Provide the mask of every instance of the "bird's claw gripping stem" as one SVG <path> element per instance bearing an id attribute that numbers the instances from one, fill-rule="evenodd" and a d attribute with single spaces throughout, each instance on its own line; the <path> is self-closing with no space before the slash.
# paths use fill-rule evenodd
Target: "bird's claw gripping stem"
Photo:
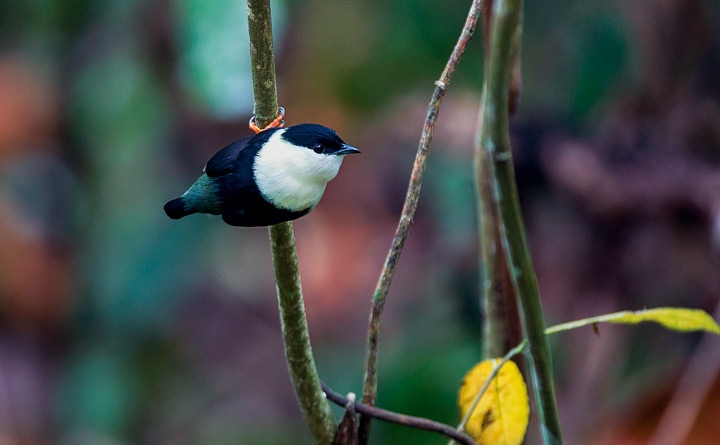
<path id="1" fill-rule="evenodd" d="M 275 120 L 274 120 L 269 124 L 263 128 L 259 128 L 256 124 L 256 119 L 254 115 L 250 118 L 249 124 L 249 128 L 256 133 L 260 133 L 262 131 L 272 128 L 279 128 L 283 127 L 285 123 L 284 119 L 285 111 L 283 107 L 278 107 L 278 115 Z"/>

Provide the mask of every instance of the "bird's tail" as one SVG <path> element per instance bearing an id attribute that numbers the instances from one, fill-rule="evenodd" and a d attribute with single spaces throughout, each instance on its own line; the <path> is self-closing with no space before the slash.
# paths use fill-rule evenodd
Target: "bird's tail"
<path id="1" fill-rule="evenodd" d="M 194 212 L 187 210 L 185 205 L 184 198 L 181 197 L 176 199 L 172 200 L 165 204 L 164 210 L 168 217 L 172 219 L 179 219 Z"/>

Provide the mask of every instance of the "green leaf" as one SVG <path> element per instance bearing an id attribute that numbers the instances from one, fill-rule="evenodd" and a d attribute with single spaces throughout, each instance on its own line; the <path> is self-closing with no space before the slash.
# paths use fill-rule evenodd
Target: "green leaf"
<path id="1" fill-rule="evenodd" d="M 682 332 L 702 331 L 720 334 L 720 327 L 710 315 L 703 310 L 683 308 L 656 308 L 637 311 L 625 311 L 593 317 L 556 325 L 546 329 L 545 333 L 550 334 L 577 328 L 601 322 L 606 322 L 620 324 L 637 324 L 641 322 L 655 322 L 669 329 Z"/>

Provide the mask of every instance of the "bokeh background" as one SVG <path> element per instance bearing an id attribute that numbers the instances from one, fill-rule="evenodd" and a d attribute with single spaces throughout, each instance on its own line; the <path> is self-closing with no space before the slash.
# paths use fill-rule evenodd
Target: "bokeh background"
<path id="1" fill-rule="evenodd" d="M 235 0 L 0 0 L 0 444 L 311 444 L 295 402 L 284 360 L 266 228 L 235 229 L 205 214 L 171 222 L 162 211 L 163 204 L 186 190 L 213 152 L 245 134 L 252 108 L 245 2 Z M 720 292 L 720 5 L 714 0 L 619 0 L 607 2 L 555 0 L 526 3 L 523 49 L 524 90 L 512 132 L 523 209 L 549 324 L 620 310 L 662 306 L 689 306 L 715 312 Z M 321 377 L 339 392 L 361 392 L 369 300 L 397 222 L 430 94 L 463 24 L 469 2 L 434 0 L 366 1 L 273 1 L 280 103 L 287 109 L 287 123 L 318 122 L 333 127 L 364 154 L 348 159 L 316 210 L 295 224 L 309 322 Z M 457 424 L 456 392 L 463 375 L 480 357 L 476 212 L 470 163 L 482 74 L 482 43 L 476 38 L 463 59 L 441 111 L 418 213 L 387 302 L 381 338 L 379 406 Z M 720 440 L 720 342 L 699 335 L 670 333 L 654 326 L 601 326 L 599 337 L 590 328 L 552 337 L 559 405 L 568 444 L 668 443 L 715 444 Z M 374 423 L 372 443 L 445 444 L 442 436 Z M 537 429 L 532 427 L 527 443 L 538 443 Z"/>

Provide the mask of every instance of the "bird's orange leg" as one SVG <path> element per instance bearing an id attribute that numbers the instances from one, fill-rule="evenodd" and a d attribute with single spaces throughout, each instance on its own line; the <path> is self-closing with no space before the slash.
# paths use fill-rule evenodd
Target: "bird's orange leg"
<path id="1" fill-rule="evenodd" d="M 276 119 L 272 121 L 272 122 L 262 129 L 257 126 L 255 122 L 255 116 L 251 117 L 249 124 L 249 128 L 256 133 L 260 133 L 262 131 L 272 128 L 279 128 L 283 127 L 285 123 L 284 119 L 285 111 L 283 107 L 279 107 L 278 112 L 279 113 Z"/>

